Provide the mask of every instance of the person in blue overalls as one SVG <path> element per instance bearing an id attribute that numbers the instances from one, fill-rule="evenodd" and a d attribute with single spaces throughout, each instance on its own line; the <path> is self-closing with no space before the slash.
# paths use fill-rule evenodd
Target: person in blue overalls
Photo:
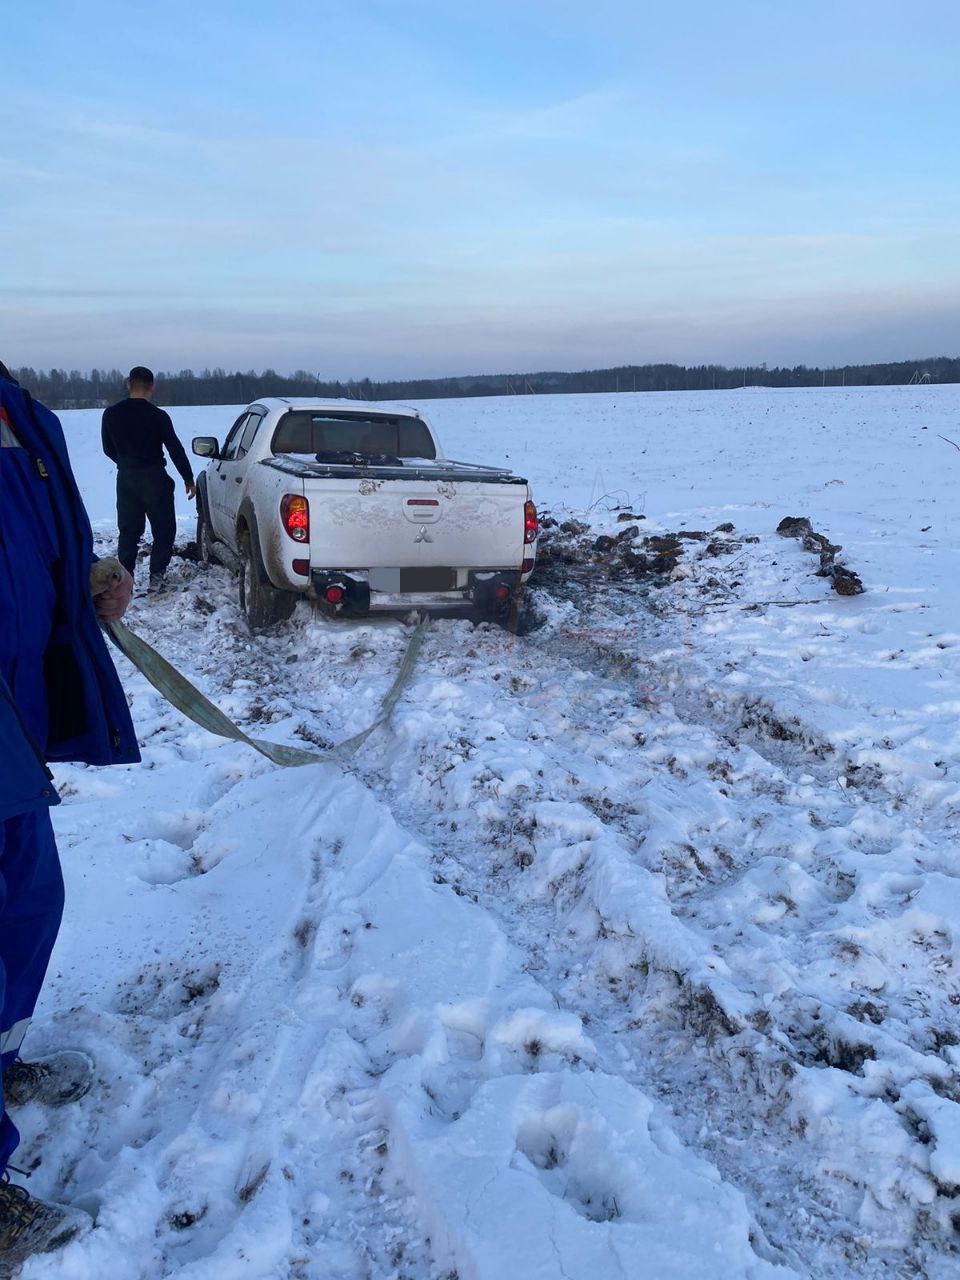
<path id="1" fill-rule="evenodd" d="M 133 584 L 128 573 L 118 574 L 94 605 L 89 584 L 93 556 L 91 528 L 71 469 L 60 422 L 49 410 L 32 400 L 0 363 L 0 1069 L 0 1275 L 33 1254 L 57 1248 L 90 1224 L 79 1210 L 40 1201 L 9 1180 L 7 1165 L 20 1139 L 7 1108 L 33 1099 L 56 1106 L 81 1096 L 92 1084 L 92 1063 L 84 1054 L 64 1052 L 35 1063 L 22 1062 L 18 1054 L 42 985 L 60 923 L 63 906 L 63 882 L 48 809 L 59 802 L 46 762 L 78 761 L 99 765 L 137 762 L 140 757 L 127 704 L 97 620 L 119 620 L 128 605 Z"/>

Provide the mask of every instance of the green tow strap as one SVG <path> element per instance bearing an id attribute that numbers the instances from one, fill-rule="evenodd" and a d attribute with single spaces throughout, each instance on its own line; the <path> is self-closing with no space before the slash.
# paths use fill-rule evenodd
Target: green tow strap
<path id="1" fill-rule="evenodd" d="M 327 751 L 316 752 L 249 737 L 158 652 L 121 622 L 102 624 L 118 647 L 168 701 L 191 720 L 213 734 L 247 744 L 279 766 L 295 767 L 319 763 L 339 763 L 352 756 L 377 728 L 387 723 L 400 696 L 412 673 L 425 633 L 427 618 L 423 617 L 412 634 L 396 677 L 382 701 L 376 718 L 369 727 Z"/>

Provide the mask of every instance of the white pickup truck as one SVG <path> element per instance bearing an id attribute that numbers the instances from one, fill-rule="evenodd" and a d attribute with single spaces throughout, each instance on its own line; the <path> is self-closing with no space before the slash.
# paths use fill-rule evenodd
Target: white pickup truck
<path id="1" fill-rule="evenodd" d="M 240 604 L 252 628 L 266 627 L 290 617 L 299 595 L 314 598 L 332 612 L 361 616 L 375 610 L 446 609 L 467 606 L 488 617 L 506 610 L 535 566 L 539 522 L 526 480 L 504 469 L 446 460 L 427 420 L 417 409 L 345 400 L 320 401 L 264 399 L 250 405 L 234 423 L 222 445 L 213 437 L 195 437 L 192 452 L 210 460 L 197 481 L 197 540 L 202 558 L 240 564 Z"/>

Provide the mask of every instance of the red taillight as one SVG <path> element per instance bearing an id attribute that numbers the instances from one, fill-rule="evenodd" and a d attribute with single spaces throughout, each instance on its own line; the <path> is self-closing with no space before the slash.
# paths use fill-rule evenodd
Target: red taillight
<path id="1" fill-rule="evenodd" d="M 309 504 L 307 499 L 301 495 L 283 495 L 280 506 L 281 519 L 289 537 L 299 543 L 309 542 Z"/>
<path id="2" fill-rule="evenodd" d="M 508 586 L 501 584 L 495 590 L 495 597 L 500 601 L 508 599 L 511 593 L 510 589 Z"/>
<path id="3" fill-rule="evenodd" d="M 529 574 L 533 569 L 535 565 L 535 559 L 532 557 L 523 559 L 521 570 L 522 574 Z"/>
<path id="4" fill-rule="evenodd" d="M 292 563 L 293 572 L 301 576 L 309 577 L 309 560 L 305 559 L 294 559 Z"/>
<path id="5" fill-rule="evenodd" d="M 339 604 L 343 599 L 344 595 L 344 591 L 342 587 L 337 585 L 329 585 L 324 592 L 324 597 L 327 602 L 333 604 Z"/>
<path id="6" fill-rule="evenodd" d="M 537 540 L 539 529 L 539 525 L 536 507 L 532 499 L 525 502 L 524 515 L 524 540 L 525 544 L 531 543 Z"/>

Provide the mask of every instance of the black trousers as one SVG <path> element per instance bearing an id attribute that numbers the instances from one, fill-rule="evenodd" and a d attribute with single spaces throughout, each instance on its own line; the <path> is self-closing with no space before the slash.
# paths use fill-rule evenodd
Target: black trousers
<path id="1" fill-rule="evenodd" d="M 144 533 L 146 521 L 149 520 L 152 538 L 150 565 L 150 575 L 164 575 L 171 558 L 176 530 L 176 523 L 174 499 L 175 483 L 164 467 L 128 468 L 117 471 L 118 559 L 134 575 L 139 542 Z"/>

